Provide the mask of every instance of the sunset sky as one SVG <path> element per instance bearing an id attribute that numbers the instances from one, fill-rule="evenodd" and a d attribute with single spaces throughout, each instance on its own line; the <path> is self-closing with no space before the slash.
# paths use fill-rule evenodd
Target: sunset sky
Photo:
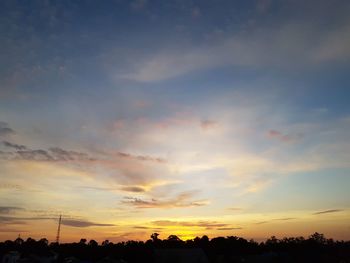
<path id="1" fill-rule="evenodd" d="M 223 1 L 162 0 L 66 1 L 0 1 L 0 240 L 31 237 L 55 240 L 59 215 L 62 213 L 61 242 L 78 241 L 82 238 L 113 241 L 130 240 L 147 240 L 152 232 L 158 232 L 163 240 L 173 233 L 184 239 L 200 236 L 239 236 L 260 241 L 272 236 L 308 236 L 317 231 L 330 238 L 350 240 L 350 1 Z"/>

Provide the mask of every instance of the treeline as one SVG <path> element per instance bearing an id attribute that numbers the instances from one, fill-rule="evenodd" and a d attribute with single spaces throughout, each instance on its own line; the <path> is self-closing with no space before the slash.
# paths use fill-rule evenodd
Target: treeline
<path id="1" fill-rule="evenodd" d="M 45 257 L 53 254 L 57 254 L 57 262 L 62 262 L 69 257 L 96 262 L 104 258 L 121 259 L 129 263 L 136 262 L 155 262 L 155 251 L 165 249 L 202 249 L 209 261 L 210 262 L 217 262 L 217 258 L 221 258 L 222 262 L 241 262 L 239 260 L 256 255 L 261 255 L 272 254 L 284 260 L 278 262 L 350 262 L 350 241 L 337 241 L 325 238 L 323 234 L 315 233 L 307 238 L 301 237 L 286 237 L 282 239 L 278 239 L 273 236 L 264 242 L 259 243 L 253 240 L 247 240 L 243 238 L 234 236 L 209 238 L 205 236 L 184 241 L 175 235 L 171 235 L 166 239 L 159 239 L 157 233 L 153 233 L 148 241 L 130 241 L 115 243 L 106 240 L 99 244 L 94 240 L 87 241 L 86 239 L 82 239 L 78 242 L 74 243 L 49 243 L 47 239 L 35 240 L 29 237 L 26 241 L 19 238 L 13 241 L 8 240 L 0 243 L 0 254 L 1 258 L 11 251 L 18 251 L 20 255 L 24 258 L 34 254 Z"/>

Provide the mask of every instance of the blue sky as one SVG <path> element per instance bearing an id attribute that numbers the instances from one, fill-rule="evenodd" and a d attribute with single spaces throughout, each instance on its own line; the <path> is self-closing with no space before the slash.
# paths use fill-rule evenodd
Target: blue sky
<path id="1" fill-rule="evenodd" d="M 239 235 L 249 238 L 263 239 L 273 235 L 309 235 L 314 230 L 338 239 L 349 239 L 349 161 L 350 96 L 348 71 L 350 66 L 350 4 L 346 1 L 205 1 L 157 1 L 145 0 L 117 1 L 1 1 L 0 6 L 0 215 L 3 225 L 0 239 L 13 238 L 13 232 L 35 237 L 54 237 L 57 215 L 64 214 L 65 241 L 77 240 L 83 234 L 101 240 L 146 239 L 152 231 L 159 231 L 164 238 L 169 234 L 176 234 L 185 239 L 200 235 Z M 40 229 L 44 221 L 46 229 Z"/>

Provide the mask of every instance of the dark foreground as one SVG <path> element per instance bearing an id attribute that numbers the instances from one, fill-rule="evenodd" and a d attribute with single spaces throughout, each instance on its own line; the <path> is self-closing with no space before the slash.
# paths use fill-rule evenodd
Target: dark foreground
<path id="1" fill-rule="evenodd" d="M 265 262 L 329 262 L 350 263 L 350 241 L 335 241 L 326 238 L 321 234 L 315 233 L 306 239 L 302 237 L 277 239 L 273 236 L 265 242 L 258 243 L 253 240 L 249 241 L 235 236 L 214 238 L 210 240 L 207 236 L 191 240 L 183 241 L 176 236 L 172 235 L 163 240 L 159 239 L 157 233 L 151 235 L 151 239 L 145 242 L 139 241 L 130 241 L 113 244 L 107 240 L 99 244 L 93 240 L 87 242 L 84 238 L 79 243 L 61 244 L 53 243 L 49 244 L 47 239 L 36 240 L 29 238 L 25 241 L 19 238 L 14 241 L 7 241 L 0 243 L 0 258 L 2 263 L 33 262 L 99 262 L 140 263 L 144 262 L 169 263 L 202 263 Z"/>

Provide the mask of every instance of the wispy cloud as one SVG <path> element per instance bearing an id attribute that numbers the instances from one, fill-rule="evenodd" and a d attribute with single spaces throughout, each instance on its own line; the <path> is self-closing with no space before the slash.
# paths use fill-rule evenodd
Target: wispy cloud
<path id="1" fill-rule="evenodd" d="M 11 214 L 16 212 L 25 210 L 25 209 L 20 207 L 4 206 L 0 206 L 0 214 Z"/>
<path id="2" fill-rule="evenodd" d="M 225 231 L 230 230 L 240 230 L 244 228 L 238 227 L 224 227 L 222 228 L 217 228 L 217 230 L 227 230 Z"/>
<path id="3" fill-rule="evenodd" d="M 284 218 L 277 218 L 269 220 L 256 222 L 255 224 L 259 225 L 263 224 L 272 223 L 274 221 L 288 221 L 298 219 L 294 217 L 286 217 Z"/>
<path id="4" fill-rule="evenodd" d="M 83 220 L 63 219 L 62 222 L 62 224 L 68 226 L 81 228 L 88 227 L 99 226 L 103 227 L 110 226 L 117 226 L 114 224 L 99 223 L 87 221 Z"/>
<path id="5" fill-rule="evenodd" d="M 3 224 L 18 224 L 23 225 L 21 224 L 26 224 L 26 219 L 24 218 L 13 217 L 5 216 L 0 216 L 0 223 Z"/>
<path id="6" fill-rule="evenodd" d="M 145 192 L 145 189 L 143 187 L 135 186 L 124 186 L 120 188 L 122 191 L 131 192 L 139 193 L 141 192 Z"/>
<path id="7" fill-rule="evenodd" d="M 230 207 L 228 208 L 227 209 L 227 210 L 234 211 L 240 211 L 244 209 L 237 207 Z"/>
<path id="8" fill-rule="evenodd" d="M 17 160 L 39 161 L 58 162 L 81 161 L 92 161 L 95 160 L 88 155 L 89 154 L 69 150 L 65 150 L 61 148 L 55 147 L 47 149 L 49 150 L 39 149 L 31 149 L 25 145 L 21 145 L 4 141 L 3 144 L 8 148 L 14 149 L 14 151 L 2 152 L 3 153 L 0 157 L 2 157 L 6 159 Z"/>
<path id="9" fill-rule="evenodd" d="M 152 225 L 153 224 L 157 226 L 173 226 L 192 227 L 203 227 L 207 229 L 210 229 L 218 227 L 226 227 L 230 225 L 230 224 L 218 222 L 216 221 L 181 221 L 163 220 L 160 220 L 156 221 L 152 221 Z"/>
<path id="10" fill-rule="evenodd" d="M 243 67 L 253 67 L 257 68 L 264 67 L 283 69 L 302 67 L 314 67 L 324 63 L 344 61 L 349 58 L 349 49 L 350 33 L 349 20 L 339 6 L 333 6 L 333 12 L 337 12 L 340 16 L 331 20 L 329 29 L 325 30 L 322 24 L 315 23 L 313 16 L 321 14 L 329 19 L 327 8 L 318 7 L 316 13 L 296 19 L 290 18 L 275 22 L 273 26 L 258 22 L 258 17 L 252 18 L 253 25 L 247 25 L 244 29 L 232 32 L 226 32 L 226 37 L 215 41 L 205 43 L 197 46 L 167 47 L 160 48 L 161 51 L 145 59 L 136 60 L 133 71 L 119 76 L 120 77 L 142 82 L 154 82 L 176 77 L 195 71 L 233 65 Z M 271 6 L 270 1 L 260 1 L 256 8 L 259 14 L 265 13 Z M 289 4 L 292 10 L 304 9 L 305 5 Z M 196 18 L 200 15 L 199 9 L 193 9 Z M 320 40 L 315 44 L 314 39 Z M 349 9 L 347 4 L 344 9 Z"/>
<path id="11" fill-rule="evenodd" d="M 269 223 L 271 221 L 260 221 L 258 222 L 254 223 L 258 225 Z"/>
<path id="12" fill-rule="evenodd" d="M 278 218 L 273 220 L 281 221 L 285 221 L 294 220 L 298 218 L 291 217 L 288 217 L 284 218 Z"/>
<path id="13" fill-rule="evenodd" d="M 13 143 L 7 141 L 3 141 L 4 146 L 15 149 L 16 150 L 26 150 L 27 148 L 26 146 Z"/>
<path id="14" fill-rule="evenodd" d="M 29 231 L 23 229 L 13 228 L 0 228 L 0 232 L 5 233 L 28 233 Z"/>
<path id="15" fill-rule="evenodd" d="M 139 186 L 125 186 L 107 187 L 89 186 L 81 186 L 80 188 L 88 189 L 92 190 L 103 191 L 113 191 L 111 192 L 120 191 L 129 192 L 140 193 L 144 192 L 147 190 L 143 187 Z"/>
<path id="16" fill-rule="evenodd" d="M 143 155 L 134 155 L 127 153 L 122 152 L 118 152 L 117 155 L 118 156 L 122 158 L 131 159 L 142 161 L 151 161 L 163 163 L 167 161 L 166 160 L 161 158 L 149 156 Z"/>
<path id="17" fill-rule="evenodd" d="M 302 137 L 301 134 L 294 135 L 284 134 L 279 131 L 275 130 L 269 130 L 267 134 L 268 136 L 268 137 L 276 139 L 282 142 L 294 142 L 301 138 Z"/>
<path id="18" fill-rule="evenodd" d="M 194 193 L 192 192 L 185 192 L 178 194 L 176 197 L 163 200 L 152 199 L 150 200 L 145 200 L 140 198 L 130 197 L 124 197 L 124 199 L 120 202 L 125 205 L 130 205 L 139 208 L 174 208 L 195 207 L 207 205 L 208 201 L 206 200 L 193 200 L 193 197 Z"/>
<path id="19" fill-rule="evenodd" d="M 219 124 L 216 121 L 212 120 L 202 120 L 200 123 L 201 128 L 205 130 L 213 128 L 214 128 Z"/>
<path id="20" fill-rule="evenodd" d="M 15 131 L 11 128 L 9 127 L 8 123 L 0 121 L 0 136 L 5 136 L 10 135 L 15 133 Z"/>
<path id="21" fill-rule="evenodd" d="M 313 215 L 318 215 L 322 214 L 335 213 L 345 211 L 341 209 L 332 209 L 330 210 L 326 210 L 313 213 Z"/>
<path id="22" fill-rule="evenodd" d="M 20 224 L 24 225 L 28 223 L 29 221 L 33 221 L 52 220 L 57 221 L 58 216 L 54 215 L 48 215 L 44 216 L 26 217 L 4 216 L 0 216 L 0 222 L 7 225 L 11 225 L 15 224 L 16 225 Z M 91 222 L 91 221 L 84 220 L 71 218 L 65 218 L 63 219 L 62 220 L 62 224 L 68 226 L 81 228 L 85 227 L 102 226 L 100 227 L 109 226 L 116 226 L 115 224 Z"/>

